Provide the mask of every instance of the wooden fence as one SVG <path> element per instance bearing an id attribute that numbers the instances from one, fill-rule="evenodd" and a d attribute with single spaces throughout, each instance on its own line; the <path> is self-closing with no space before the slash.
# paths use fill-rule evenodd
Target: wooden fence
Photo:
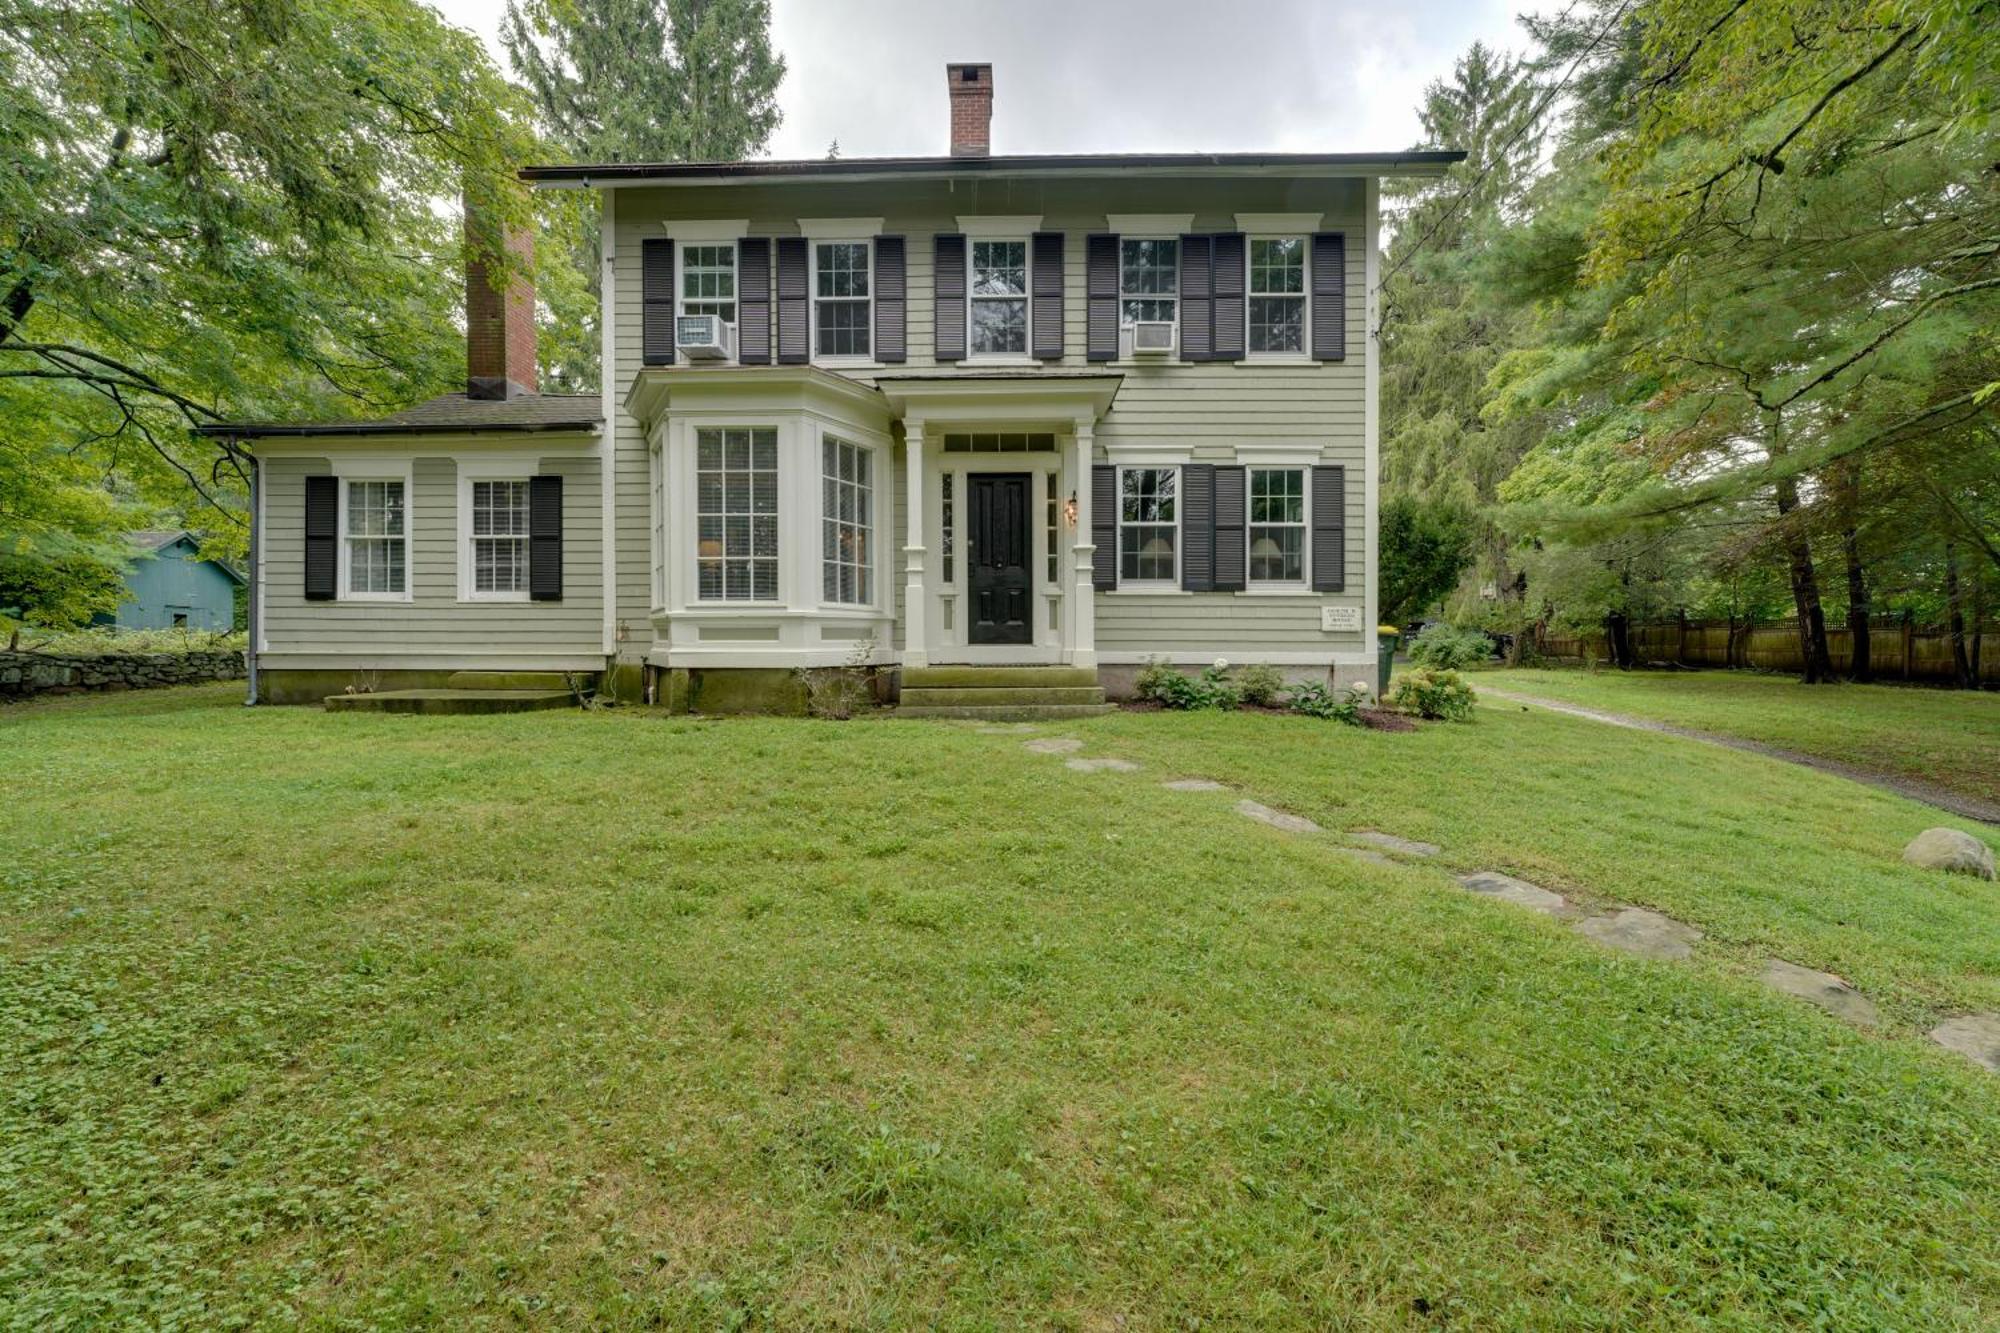
<path id="1" fill-rule="evenodd" d="M 1803 672 L 1803 654 L 1795 620 L 1771 622 L 1688 620 L 1630 625 L 1628 632 L 1634 657 L 1639 663 L 1662 662 L 1695 667 L 1728 667 Z M 1901 618 L 1870 620 L 1869 657 L 1873 674 L 1880 679 L 1950 683 L 1955 676 L 1950 635 L 1944 628 L 1921 628 Z M 1976 664 L 1975 675 L 1983 684 L 2000 685 L 2000 625 L 1991 624 L 1966 630 L 1967 656 Z M 1600 633 L 1578 636 L 1538 635 L 1537 647 L 1545 657 L 1612 661 L 1607 635 Z M 1845 674 L 1852 659 L 1851 630 L 1829 627 L 1826 633 L 1836 673 Z"/>

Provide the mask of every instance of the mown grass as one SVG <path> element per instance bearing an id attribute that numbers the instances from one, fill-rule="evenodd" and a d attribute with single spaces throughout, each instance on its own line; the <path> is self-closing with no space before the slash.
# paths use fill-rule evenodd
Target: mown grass
<path id="1" fill-rule="evenodd" d="M 2000 803 L 2000 693 L 1882 685 L 1805 686 L 1795 677 L 1745 671 L 1686 672 L 1538 669 L 1480 673 L 1475 679 L 1517 691 L 1752 740 L 1936 784 L 1966 795 Z"/>
<path id="2" fill-rule="evenodd" d="M 222 688 L 32 706 L 0 714 L 11 784 L 0 821 L 0 1321 L 35 1329 L 116 1324 L 695 1327 L 1978 1326 L 2000 1311 L 2000 1098 L 1993 1078 L 1913 1035 L 1930 1009 L 2000 996 L 1994 896 L 1896 867 L 1893 852 L 1923 813 L 1832 779 L 1648 735 L 1488 708 L 1477 724 L 1389 736 L 1279 717 L 1112 716 L 1070 730 L 1149 771 L 1079 775 L 1005 737 L 927 723 L 691 722 L 632 712 L 418 720 L 240 708 Z M 1374 826 L 1442 841 L 1452 863 L 1497 862 L 1567 886 L 1648 901 L 1680 884 L 1680 912 L 1724 938 L 1701 962 L 1669 968 L 1602 952 L 1551 922 L 1461 894 L 1435 868 L 1378 868 L 1235 816 L 1229 795 L 1164 792 L 1159 777 L 1215 775 L 1337 827 Z M 1867 1036 L 1742 977 L 1755 923 L 1774 944 L 1850 951 L 1884 979 L 1891 1030 Z"/>

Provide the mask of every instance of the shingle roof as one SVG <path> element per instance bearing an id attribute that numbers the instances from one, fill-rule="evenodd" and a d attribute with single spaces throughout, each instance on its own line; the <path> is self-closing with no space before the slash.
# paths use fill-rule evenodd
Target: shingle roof
<path id="1" fill-rule="evenodd" d="M 124 534 L 128 540 L 139 552 L 155 553 L 183 538 L 199 548 L 201 540 L 188 530 L 137 530 Z M 238 583 L 246 582 L 245 576 L 227 561 L 210 557 L 197 562 L 212 564 Z"/>
<path id="2" fill-rule="evenodd" d="M 602 424 L 601 398 L 593 394 L 531 394 L 504 400 L 479 400 L 457 393 L 442 395 L 389 416 L 374 419 L 300 423 L 278 422 L 231 422 L 203 426 L 203 434 L 240 437 L 546 431 L 590 429 Z"/>
<path id="3" fill-rule="evenodd" d="M 1373 153 L 1220 153 L 1015 155 L 762 160 L 696 163 L 614 163 L 529 166 L 518 173 L 529 182 L 600 184 L 620 180 L 692 181 L 748 177 L 912 176 L 924 175 L 1039 175 L 1053 173 L 1116 173 L 1231 174 L 1244 173 L 1437 175 L 1467 155 L 1457 150 L 1414 150 Z"/>

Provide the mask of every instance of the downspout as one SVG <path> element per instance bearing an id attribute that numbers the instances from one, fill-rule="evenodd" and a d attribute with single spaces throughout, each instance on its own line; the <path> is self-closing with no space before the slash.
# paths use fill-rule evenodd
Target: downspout
<path id="1" fill-rule="evenodd" d="M 257 649 L 261 628 L 263 575 L 261 559 L 262 489 L 260 461 L 253 453 L 251 460 L 250 529 L 248 550 L 249 586 L 246 602 L 246 640 L 245 657 L 248 688 L 244 706 L 256 706 L 259 702 L 259 667 Z"/>

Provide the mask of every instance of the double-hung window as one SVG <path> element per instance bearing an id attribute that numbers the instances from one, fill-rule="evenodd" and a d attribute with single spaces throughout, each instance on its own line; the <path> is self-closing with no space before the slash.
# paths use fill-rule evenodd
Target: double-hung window
<path id="1" fill-rule="evenodd" d="M 827 434 L 822 439 L 823 549 L 823 595 L 825 602 L 862 606 L 872 601 L 871 557 L 873 510 L 872 452 L 868 449 Z"/>
<path id="2" fill-rule="evenodd" d="M 1307 299 L 1307 242 L 1304 236 L 1253 238 L 1249 243 L 1247 307 L 1248 327 L 1248 351 L 1253 354 L 1302 354 L 1306 349 Z"/>
<path id="3" fill-rule="evenodd" d="M 778 596 L 778 508 L 777 431 L 770 428 L 702 428 L 696 432 L 696 544 L 697 598 L 703 601 L 775 601 Z"/>
<path id="4" fill-rule="evenodd" d="M 733 324 L 736 320 L 737 247 L 734 242 L 690 243 L 680 247 L 681 279 L 681 315 L 717 315 L 723 322 Z"/>
<path id="5" fill-rule="evenodd" d="M 488 480 L 475 478 L 469 482 L 469 594 L 475 598 L 509 599 L 526 597 L 529 587 L 529 483 L 523 479 Z"/>
<path id="6" fill-rule="evenodd" d="M 1306 577 L 1306 470 L 1299 468 L 1250 468 L 1248 476 L 1248 576 L 1251 584 L 1302 584 Z"/>
<path id="7" fill-rule="evenodd" d="M 1175 321 L 1177 316 L 1178 280 L 1178 239 L 1121 238 L 1120 243 L 1120 319 L 1126 327 L 1140 321 Z"/>
<path id="8" fill-rule="evenodd" d="M 972 355 L 1026 354 L 1029 340 L 1029 271 L 1028 246 L 1025 240 L 974 240 L 970 243 L 970 282 L 968 288 L 970 341 L 969 350 Z"/>
<path id="9" fill-rule="evenodd" d="M 816 355 L 826 357 L 870 357 L 872 350 L 872 242 L 868 240 L 821 242 L 814 245 L 813 323 Z"/>
<path id="10" fill-rule="evenodd" d="M 402 598 L 408 594 L 408 542 L 405 480 L 345 480 L 342 513 L 344 596 L 368 598 Z"/>
<path id="11" fill-rule="evenodd" d="M 1173 467 L 1128 467 L 1121 470 L 1118 539 L 1120 581 L 1128 583 L 1174 583 L 1178 576 L 1177 550 L 1178 524 L 1177 489 L 1178 470 Z"/>

